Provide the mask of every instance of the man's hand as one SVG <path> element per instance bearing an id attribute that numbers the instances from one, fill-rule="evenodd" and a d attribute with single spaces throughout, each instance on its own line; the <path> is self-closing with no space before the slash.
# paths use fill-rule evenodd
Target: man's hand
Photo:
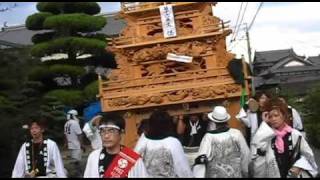
<path id="1" fill-rule="evenodd" d="M 26 173 L 25 176 L 27 178 L 32 178 L 36 177 L 37 173 L 38 175 L 39 170 L 37 169 L 33 170 L 29 173 Z"/>
<path id="2" fill-rule="evenodd" d="M 27 178 L 33 178 L 31 173 L 26 173 L 24 177 Z"/>
<path id="3" fill-rule="evenodd" d="M 299 177 L 297 176 L 301 173 L 302 169 L 298 167 L 293 167 L 289 170 L 292 174 L 293 175 L 296 177 Z"/>

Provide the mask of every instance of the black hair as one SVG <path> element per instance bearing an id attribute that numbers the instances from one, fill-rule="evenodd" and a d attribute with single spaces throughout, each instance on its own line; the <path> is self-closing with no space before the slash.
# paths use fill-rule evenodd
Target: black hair
<path id="1" fill-rule="evenodd" d="M 99 123 L 99 125 L 112 123 L 113 124 L 120 127 L 121 130 L 124 130 L 125 128 L 125 122 L 124 118 L 117 113 L 113 112 L 110 112 L 106 113 L 101 113 L 102 117 L 102 118 Z"/>
<path id="2" fill-rule="evenodd" d="M 147 131 L 148 125 L 148 119 L 142 119 L 138 127 L 137 132 L 139 136 L 145 131 Z"/>
<path id="3" fill-rule="evenodd" d="M 270 100 L 272 97 L 272 95 L 269 91 L 265 90 L 259 90 L 261 91 L 257 91 L 254 97 L 255 100 L 258 101 L 259 101 L 260 97 L 263 95 L 267 96 Z"/>
<path id="4" fill-rule="evenodd" d="M 167 111 L 158 109 L 156 109 L 151 115 L 148 121 L 147 135 L 150 136 L 162 136 L 175 134 L 174 133 L 173 127 L 174 127 L 173 123 L 172 118 Z"/>
<path id="5" fill-rule="evenodd" d="M 228 122 L 224 122 L 216 123 L 215 121 L 216 127 L 216 128 L 227 127 L 229 126 Z"/>
<path id="6" fill-rule="evenodd" d="M 196 113 L 194 114 L 190 114 L 187 116 L 187 120 L 189 120 L 190 122 L 191 116 L 196 116 L 200 122 L 202 119 L 202 114 L 200 113 Z"/>
<path id="7" fill-rule="evenodd" d="M 47 127 L 47 123 L 46 119 L 42 116 L 38 115 L 32 115 L 28 117 L 28 125 L 30 129 L 33 123 L 35 123 L 43 129 L 46 129 Z"/>

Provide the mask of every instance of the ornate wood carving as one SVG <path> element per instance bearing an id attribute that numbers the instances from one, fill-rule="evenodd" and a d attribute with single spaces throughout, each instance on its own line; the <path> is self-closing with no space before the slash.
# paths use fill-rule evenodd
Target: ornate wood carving
<path id="1" fill-rule="evenodd" d="M 184 100 L 196 100 L 213 99 L 217 97 L 228 97 L 239 96 L 240 89 L 240 85 L 230 84 L 226 84 L 228 85 L 209 86 L 196 88 L 192 88 L 179 90 L 165 91 L 157 93 L 150 94 L 146 94 L 135 96 L 136 95 L 116 98 L 109 100 L 109 107 L 115 108 L 118 107 L 131 107 L 152 104 L 165 104 L 168 102 L 184 102 Z"/>
<path id="2" fill-rule="evenodd" d="M 173 6 L 175 22 L 177 31 L 177 37 L 165 39 L 163 35 L 162 25 L 158 6 L 164 4 L 164 2 L 157 2 L 155 3 L 143 3 L 135 5 L 127 4 L 123 8 L 119 15 L 127 21 L 127 26 L 118 37 L 113 39 L 107 50 L 114 53 L 118 65 L 118 69 L 114 69 L 108 75 L 107 80 L 100 80 L 99 87 L 103 111 L 117 111 L 124 112 L 129 110 L 134 114 L 134 118 L 127 118 L 131 121 L 140 121 L 142 117 L 146 119 L 146 113 L 136 114 L 134 113 L 141 110 L 150 112 L 151 107 L 165 106 L 170 110 L 174 109 L 174 114 L 189 113 L 194 111 L 194 107 L 184 108 L 186 104 L 192 103 L 201 104 L 196 112 L 208 112 L 212 107 L 212 102 L 216 101 L 231 100 L 235 103 L 235 99 L 239 99 L 241 92 L 241 86 L 237 85 L 230 75 L 226 67 L 229 61 L 234 58 L 233 54 L 227 52 L 226 47 L 225 38 L 232 32 L 228 28 L 227 24 L 212 14 L 211 4 L 215 3 L 181 2 L 170 2 Z M 192 62 L 186 63 L 171 60 L 167 59 L 168 52 L 179 56 L 187 56 L 192 57 Z M 128 144 L 134 144 L 136 137 L 136 132 L 133 132 L 135 128 L 131 128 L 130 134 L 126 135 Z M 239 107 L 234 104 L 233 107 Z"/>
<path id="3" fill-rule="evenodd" d="M 166 105 L 174 103 L 183 103 L 191 101 L 204 100 L 213 100 L 219 98 L 239 96 L 241 91 L 240 87 L 234 83 L 226 68 L 228 62 L 235 56 L 226 51 L 225 38 L 230 32 L 222 21 L 217 17 L 212 15 L 211 3 L 172 3 L 174 7 L 177 32 L 178 36 L 174 38 L 166 39 L 163 37 L 163 33 L 159 9 L 155 8 L 156 4 L 152 4 L 152 8 L 143 10 L 151 4 L 145 3 L 140 6 L 138 11 L 132 11 L 133 6 L 126 10 L 121 11 L 120 16 L 127 21 L 127 26 L 121 33 L 119 38 L 115 38 L 108 50 L 115 53 L 115 57 L 119 68 L 112 70 L 108 77 L 108 81 L 101 81 L 101 90 L 105 111 L 125 108 L 144 107 L 148 107 L 152 105 Z M 179 62 L 166 59 L 169 53 L 192 57 L 192 63 L 187 63 Z M 130 46 L 118 46 L 121 40 L 122 45 L 132 45 Z"/>

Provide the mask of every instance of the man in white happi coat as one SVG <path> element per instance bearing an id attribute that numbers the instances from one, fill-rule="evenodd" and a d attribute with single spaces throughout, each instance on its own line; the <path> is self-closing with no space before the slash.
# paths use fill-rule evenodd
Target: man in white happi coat
<path id="1" fill-rule="evenodd" d="M 183 150 L 182 144 L 180 142 L 174 135 L 173 125 L 171 117 L 167 111 L 159 110 L 155 110 L 151 115 L 148 121 L 148 125 L 145 132 L 141 135 L 135 147 L 135 151 L 137 151 L 142 157 L 143 161 L 146 165 L 147 171 L 150 177 L 167 178 L 182 178 L 184 177 L 189 178 L 193 176 L 188 160 Z"/>
<path id="2" fill-rule="evenodd" d="M 125 127 L 125 122 L 123 118 L 116 113 L 112 112 L 112 113 L 103 114 L 101 120 L 99 124 L 99 129 L 102 141 L 103 147 L 92 152 L 90 154 L 88 158 L 84 175 L 85 178 L 89 177 L 90 178 L 120 178 L 135 177 L 133 178 L 142 177 L 148 177 L 146 169 L 140 155 L 131 149 L 125 146 L 121 145 L 121 136 L 124 131 Z"/>
<path id="3" fill-rule="evenodd" d="M 250 151 L 244 138 L 241 132 L 237 129 L 229 128 L 227 122 L 231 118 L 227 111 L 225 107 L 221 106 L 216 106 L 211 113 L 207 114 L 211 124 L 212 123 L 216 123 L 216 129 L 208 131 L 203 138 L 200 145 L 198 158 L 196 158 L 195 163 L 193 170 L 195 177 L 218 178 L 237 178 L 248 177 L 248 170 L 250 158 Z"/>
<path id="4" fill-rule="evenodd" d="M 12 175 L 13 178 L 38 177 L 66 177 L 63 163 L 58 146 L 54 141 L 43 136 L 44 130 L 44 126 L 43 122 L 42 122 L 37 119 L 33 119 L 29 125 L 32 138 L 31 140 L 27 140 L 21 147 L 13 170 Z"/>
<path id="5" fill-rule="evenodd" d="M 271 94 L 266 91 L 258 91 L 255 96 L 254 98 L 250 98 L 244 107 L 240 109 L 239 113 L 236 116 L 237 119 L 243 123 L 246 127 L 246 136 L 247 144 L 250 145 L 250 143 L 253 137 L 260 125 L 262 121 L 262 114 L 264 111 L 265 105 L 269 100 L 272 97 Z"/>

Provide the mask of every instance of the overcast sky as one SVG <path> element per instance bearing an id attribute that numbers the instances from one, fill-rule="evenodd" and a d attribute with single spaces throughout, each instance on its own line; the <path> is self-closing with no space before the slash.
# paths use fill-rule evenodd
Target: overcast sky
<path id="1" fill-rule="evenodd" d="M 264 2 L 256 18 L 252 27 L 249 32 L 252 51 L 261 51 L 292 48 L 298 55 L 315 56 L 320 55 L 320 17 L 319 13 L 320 7 L 320 2 Z M 28 16 L 37 12 L 36 7 L 36 2 L 17 2 L 18 6 L 8 11 L 0 12 L 0 27 L 3 27 L 4 21 L 9 26 L 23 24 Z M 216 5 L 214 14 L 225 21 L 231 21 L 229 25 L 233 28 L 235 26 L 241 2 L 221 2 Z M 227 47 L 239 57 L 243 54 L 247 57 L 247 44 L 245 40 L 244 32 L 241 28 L 236 39 L 232 44 L 229 43 L 232 36 L 231 34 L 227 39 Z M 261 2 L 249 2 L 242 23 L 246 23 L 250 24 Z M 120 10 L 120 2 L 99 2 L 103 13 L 116 12 Z M 13 6 L 15 2 L 0 2 L 0 9 Z M 246 3 L 244 1 L 242 8 L 244 9 Z"/>

